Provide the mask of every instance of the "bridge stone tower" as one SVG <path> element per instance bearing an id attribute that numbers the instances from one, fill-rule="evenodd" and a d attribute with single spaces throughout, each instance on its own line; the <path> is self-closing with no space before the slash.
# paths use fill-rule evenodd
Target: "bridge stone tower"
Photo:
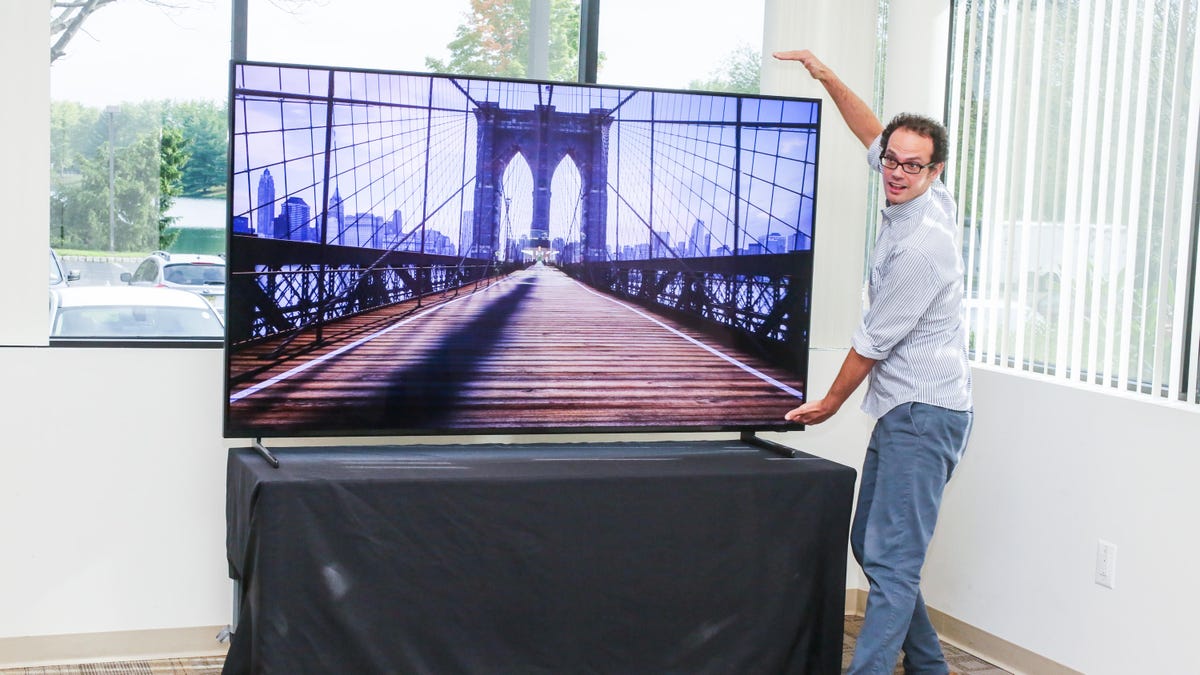
<path id="1" fill-rule="evenodd" d="M 586 113 L 563 113 L 548 105 L 537 105 L 531 110 L 507 110 L 492 102 L 483 102 L 474 110 L 477 122 L 477 154 L 473 243 L 468 254 L 474 258 L 492 258 L 505 244 L 500 237 L 501 180 L 508 165 L 518 153 L 525 157 L 533 173 L 533 215 L 529 240 L 536 245 L 549 246 L 550 187 L 554 170 L 565 155 L 571 156 L 580 172 L 584 197 L 581 212 L 581 236 L 586 260 L 604 260 L 606 253 L 608 134 L 612 119 L 608 109 L 596 108 Z"/>

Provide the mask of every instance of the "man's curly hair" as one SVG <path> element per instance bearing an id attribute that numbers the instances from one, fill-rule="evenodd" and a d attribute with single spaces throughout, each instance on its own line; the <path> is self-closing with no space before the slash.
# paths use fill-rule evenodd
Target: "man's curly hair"
<path id="1" fill-rule="evenodd" d="M 883 150 L 887 149 L 890 136 L 896 129 L 903 128 L 922 136 L 930 138 L 933 142 L 933 150 L 931 163 L 942 163 L 946 161 L 948 154 L 948 140 L 946 128 L 939 122 L 926 116 L 907 113 L 901 113 L 892 118 L 882 133 L 881 143 Z"/>

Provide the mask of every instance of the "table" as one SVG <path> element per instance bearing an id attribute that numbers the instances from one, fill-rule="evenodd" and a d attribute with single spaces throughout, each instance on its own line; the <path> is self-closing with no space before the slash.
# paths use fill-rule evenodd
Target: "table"
<path id="1" fill-rule="evenodd" d="M 227 548 L 231 577 L 238 582 L 237 620 L 225 666 L 225 673 L 838 673 L 842 653 L 847 539 L 855 470 L 802 452 L 791 459 L 736 441 L 288 448 L 272 450 L 281 467 L 274 469 L 251 448 L 231 448 L 228 459 Z"/>

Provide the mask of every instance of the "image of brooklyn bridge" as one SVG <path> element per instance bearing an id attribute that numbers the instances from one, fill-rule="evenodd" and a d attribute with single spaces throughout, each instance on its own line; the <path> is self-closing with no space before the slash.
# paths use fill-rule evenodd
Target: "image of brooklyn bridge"
<path id="1" fill-rule="evenodd" d="M 234 68 L 227 344 L 227 434 L 253 436 L 564 430 L 780 429 L 783 413 L 804 399 L 810 310 L 819 113 L 818 101 L 260 64 L 236 64 Z"/>

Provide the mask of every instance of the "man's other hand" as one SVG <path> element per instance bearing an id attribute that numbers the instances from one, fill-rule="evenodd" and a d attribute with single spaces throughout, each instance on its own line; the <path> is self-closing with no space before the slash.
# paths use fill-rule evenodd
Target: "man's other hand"
<path id="1" fill-rule="evenodd" d="M 773 53 L 775 59 L 789 61 L 799 61 L 804 65 L 814 79 L 822 81 L 832 73 L 810 50 L 803 50 L 778 51 Z"/>
<path id="2" fill-rule="evenodd" d="M 809 425 L 821 423 L 834 415 L 841 406 L 827 397 L 819 400 L 806 403 L 787 412 L 784 417 L 788 421 Z"/>

